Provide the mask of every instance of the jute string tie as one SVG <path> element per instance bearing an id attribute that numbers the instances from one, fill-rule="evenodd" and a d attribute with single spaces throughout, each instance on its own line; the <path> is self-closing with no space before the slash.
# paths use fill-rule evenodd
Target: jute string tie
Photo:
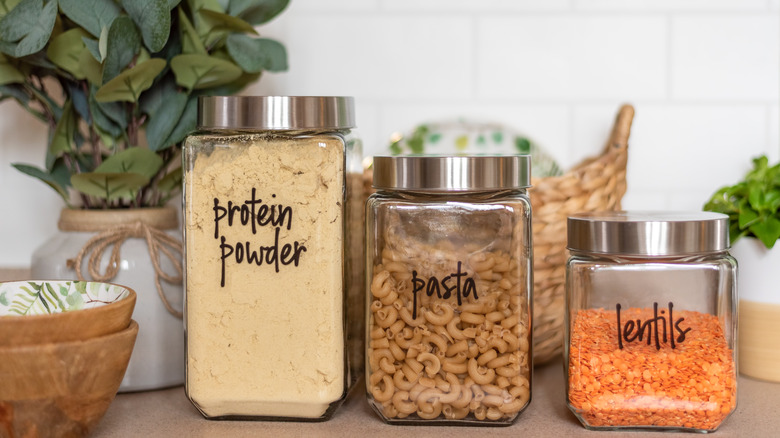
<path id="1" fill-rule="evenodd" d="M 146 240 L 148 250 L 155 272 L 155 284 L 160 298 L 168 312 L 178 318 L 182 318 L 182 312 L 174 309 L 163 292 L 161 279 L 171 283 L 181 283 L 183 278 L 183 271 L 181 261 L 183 254 L 183 249 L 181 241 L 154 227 L 148 225 L 141 221 L 136 221 L 131 223 L 119 224 L 97 234 L 87 241 L 75 258 L 67 260 L 67 266 L 75 270 L 80 281 L 85 281 L 81 271 L 82 263 L 85 256 L 89 255 L 87 266 L 88 273 L 94 281 L 106 282 L 111 280 L 117 275 L 121 259 L 120 252 L 122 244 L 129 238 L 142 238 Z M 174 275 L 170 275 L 163 270 L 160 265 L 161 254 L 165 255 L 173 264 L 176 271 Z M 104 273 L 100 273 L 100 263 L 108 247 L 112 247 L 109 262 Z"/>

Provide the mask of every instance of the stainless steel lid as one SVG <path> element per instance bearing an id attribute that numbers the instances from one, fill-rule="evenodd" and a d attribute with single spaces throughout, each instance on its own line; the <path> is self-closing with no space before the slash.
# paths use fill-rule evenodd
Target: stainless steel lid
<path id="1" fill-rule="evenodd" d="M 378 156 L 373 158 L 373 186 L 378 189 L 403 190 L 433 192 L 468 192 L 528 188 L 530 184 L 530 157 L 526 155 L 516 155 L 512 156 Z"/>
<path id="2" fill-rule="evenodd" d="M 246 129 L 269 130 L 334 130 L 355 128 L 354 101 L 352 97 L 283 96 L 200 96 L 198 104 L 198 129 Z"/>
<path id="3" fill-rule="evenodd" d="M 727 250 L 730 245 L 729 240 L 728 217 L 724 214 L 709 212 L 667 212 L 620 211 L 616 212 L 595 212 L 576 214 L 568 218 L 568 248 L 574 250 L 621 255 L 654 256 L 696 254 Z"/>

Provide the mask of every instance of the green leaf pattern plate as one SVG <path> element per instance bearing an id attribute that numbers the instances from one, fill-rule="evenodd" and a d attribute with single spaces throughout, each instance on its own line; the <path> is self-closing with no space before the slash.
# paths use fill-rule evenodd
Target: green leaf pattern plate
<path id="1" fill-rule="evenodd" d="M 531 155 L 533 177 L 559 176 L 563 173 L 560 167 L 551 155 L 526 137 L 500 124 L 472 122 L 462 119 L 458 120 L 426 123 L 418 125 L 407 135 L 397 134 L 392 137 L 388 149 L 390 155 L 509 155 L 516 154 Z"/>
<path id="2" fill-rule="evenodd" d="M 128 289 L 117 285 L 97 282 L 75 281 L 17 281 L 0 283 L 0 317 L 48 314 L 91 308 L 108 304 L 123 299 L 129 295 Z"/>

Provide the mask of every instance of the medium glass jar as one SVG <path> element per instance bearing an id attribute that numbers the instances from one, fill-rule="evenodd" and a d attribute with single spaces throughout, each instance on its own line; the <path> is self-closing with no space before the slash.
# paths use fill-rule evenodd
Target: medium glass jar
<path id="1" fill-rule="evenodd" d="M 729 254 L 728 217 L 719 213 L 601 212 L 576 215 L 568 218 L 568 246 L 571 253 L 566 272 L 565 366 L 567 371 L 567 399 L 569 407 L 587 429 L 658 429 L 712 432 L 735 410 L 737 378 L 735 355 L 736 323 L 736 262 Z"/>
<path id="2" fill-rule="evenodd" d="M 353 99 L 344 97 L 201 97 L 199 103 L 199 130 L 187 138 L 184 147 L 184 169 L 186 381 L 186 394 L 206 418 L 327 420 L 344 398 L 351 381 L 356 378 L 347 365 L 349 343 L 363 339 L 356 332 L 350 340 L 345 325 L 346 313 L 363 306 L 346 307 L 348 300 L 359 300 L 361 283 L 352 282 L 354 269 L 361 271 L 362 261 L 360 144 L 351 132 L 354 125 Z M 363 321 L 362 313 L 353 320 Z"/>
<path id="3" fill-rule="evenodd" d="M 530 164 L 529 156 L 374 157 L 374 187 L 378 190 L 367 201 L 367 323 L 366 386 L 369 403 L 385 422 L 407 424 L 474 424 L 509 425 L 529 403 L 531 395 L 532 338 L 531 286 L 532 282 L 531 209 L 526 189 L 529 185 Z"/>

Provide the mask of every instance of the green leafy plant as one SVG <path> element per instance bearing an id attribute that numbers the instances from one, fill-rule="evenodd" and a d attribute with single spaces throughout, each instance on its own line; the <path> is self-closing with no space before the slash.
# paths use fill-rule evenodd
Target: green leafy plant
<path id="1" fill-rule="evenodd" d="M 748 172 L 743 180 L 732 186 L 721 187 L 705 205 L 705 210 L 727 214 L 730 220 L 730 236 L 732 243 L 744 236 L 751 236 L 759 239 L 768 249 L 772 248 L 780 237 L 780 162 L 770 167 L 766 156 L 762 156 L 753 160 L 753 169 Z"/>
<path id="2" fill-rule="evenodd" d="M 268 22 L 285 9 L 290 0 L 0 0 L 0 100 L 13 99 L 49 127 L 49 141 L 44 168 L 14 163 L 15 168 L 42 181 L 54 189 L 71 206 L 74 192 L 82 208 L 128 208 L 160 206 L 177 193 L 181 186 L 180 144 L 188 132 L 195 128 L 198 95 L 232 95 L 259 78 L 263 71 L 282 71 L 287 69 L 287 55 L 283 45 L 271 39 L 258 37 L 255 26 Z"/>

